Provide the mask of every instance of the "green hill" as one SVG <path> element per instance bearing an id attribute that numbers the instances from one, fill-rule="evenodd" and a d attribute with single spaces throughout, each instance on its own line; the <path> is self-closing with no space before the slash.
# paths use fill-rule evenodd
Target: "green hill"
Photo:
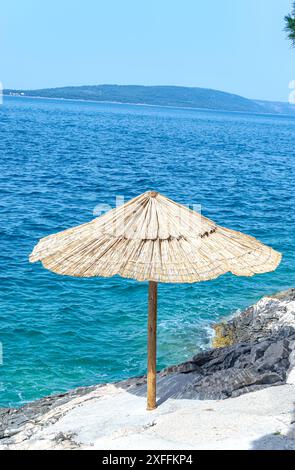
<path id="1" fill-rule="evenodd" d="M 258 101 L 247 99 L 238 95 L 211 89 L 173 86 L 151 86 L 129 85 L 97 85 L 93 86 L 75 86 L 30 90 L 16 90 L 8 89 L 4 90 L 4 95 L 16 95 L 36 97 L 88 100 L 106 102 L 116 102 L 134 104 L 141 104 L 180 107 L 205 108 L 215 110 L 264 113 L 294 113 L 292 106 L 285 103 L 274 103 L 263 101 Z"/>

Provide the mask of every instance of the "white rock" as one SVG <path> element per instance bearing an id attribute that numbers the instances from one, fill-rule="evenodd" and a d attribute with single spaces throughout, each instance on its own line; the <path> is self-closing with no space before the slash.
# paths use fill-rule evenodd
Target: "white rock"
<path id="1" fill-rule="evenodd" d="M 213 400 L 201 401 L 197 400 L 169 399 L 151 413 L 145 410 L 145 398 L 134 395 L 125 390 L 109 385 L 100 389 L 99 393 L 90 393 L 69 402 L 44 415 L 34 433 L 29 436 L 23 435 L 23 441 L 19 435 L 16 443 L 8 447 L 12 449 L 67 449 L 71 448 L 96 449 L 210 449 L 295 449 L 294 430 L 294 408 L 295 386 L 291 385 L 275 386 L 227 400 Z M 58 416 L 57 422 L 53 421 L 54 415 Z"/>

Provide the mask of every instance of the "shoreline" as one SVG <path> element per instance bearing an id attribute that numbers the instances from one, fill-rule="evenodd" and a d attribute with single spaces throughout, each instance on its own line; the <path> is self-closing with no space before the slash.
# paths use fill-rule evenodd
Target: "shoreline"
<path id="1" fill-rule="evenodd" d="M 0 409 L 0 449 L 134 449 L 134 441 L 137 449 L 273 449 L 295 450 L 295 288 L 261 299 L 240 314 L 221 324 L 217 336 L 228 341 L 227 345 L 199 353 L 187 362 L 167 368 L 157 373 L 158 407 L 152 411 L 146 411 L 146 376 L 136 377 L 122 381 L 78 388 L 66 393 L 41 398 L 18 409 Z"/>
<path id="2" fill-rule="evenodd" d="M 219 349 L 225 346 L 230 346 L 240 339 L 237 337 L 228 341 L 228 335 L 232 330 L 236 328 L 236 323 L 240 324 L 240 318 L 247 315 L 248 311 L 254 308 L 264 299 L 279 299 L 290 294 L 295 303 L 295 288 L 289 288 L 289 289 L 272 294 L 263 296 L 258 302 L 243 310 L 238 309 L 230 313 L 217 323 L 208 324 L 207 331 L 211 346 L 204 349 L 200 348 L 200 355 L 211 349 Z M 134 375 L 105 382 L 101 382 L 87 385 L 79 385 L 73 388 L 67 390 L 56 392 L 27 401 L 19 405 L 11 406 L 0 406 L 0 412 L 3 410 L 10 409 L 19 410 L 40 401 L 73 394 L 76 390 L 81 391 L 81 390 L 85 391 L 93 389 L 95 387 L 100 387 L 110 385 L 125 384 L 129 384 L 133 385 L 133 382 L 144 381 L 146 377 L 145 375 Z M 179 367 L 179 365 L 172 364 L 159 371 L 157 371 L 157 374 L 165 373 L 175 368 Z M 187 359 L 184 363 L 180 363 L 180 366 L 187 363 L 191 359 Z M 295 326 L 295 315 L 294 317 L 294 328 Z M 246 337 L 247 342 L 251 340 Z"/>

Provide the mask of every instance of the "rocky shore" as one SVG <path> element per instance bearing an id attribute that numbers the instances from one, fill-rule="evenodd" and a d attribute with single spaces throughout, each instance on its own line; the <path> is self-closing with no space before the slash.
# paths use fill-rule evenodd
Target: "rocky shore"
<path id="1" fill-rule="evenodd" d="M 105 448 L 162 448 L 166 449 L 215 448 L 272 448 L 295 449 L 295 288 L 262 299 L 230 320 L 214 326 L 216 334 L 213 343 L 214 348 L 197 355 L 185 363 L 170 367 L 158 373 L 158 409 L 152 412 L 145 412 L 146 377 L 133 378 L 118 383 L 79 388 L 67 393 L 44 398 L 31 403 L 19 409 L 0 409 L 0 449 Z"/>

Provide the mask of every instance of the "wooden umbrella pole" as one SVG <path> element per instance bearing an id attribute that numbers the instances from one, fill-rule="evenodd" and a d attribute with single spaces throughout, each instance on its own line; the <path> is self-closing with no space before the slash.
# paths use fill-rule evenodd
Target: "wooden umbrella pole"
<path id="1" fill-rule="evenodd" d="M 148 350 L 147 383 L 147 410 L 152 410 L 157 407 L 156 402 L 156 341 L 157 319 L 157 282 L 151 281 L 149 282 L 148 305 Z"/>

